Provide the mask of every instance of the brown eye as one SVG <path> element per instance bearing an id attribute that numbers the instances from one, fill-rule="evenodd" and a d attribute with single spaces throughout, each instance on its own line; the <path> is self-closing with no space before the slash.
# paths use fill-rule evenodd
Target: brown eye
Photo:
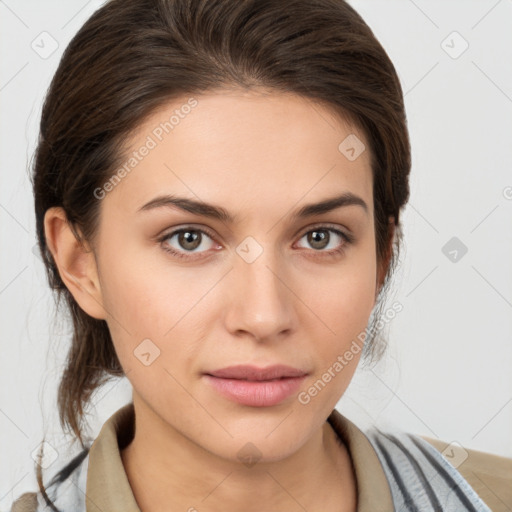
<path id="1" fill-rule="evenodd" d="M 353 237 L 348 235 L 337 229 L 326 227 L 319 227 L 306 232 L 300 239 L 305 239 L 308 246 L 307 248 L 311 248 L 317 252 L 334 253 L 341 250 L 353 241 Z"/>
<path id="2" fill-rule="evenodd" d="M 188 230 L 186 231 L 182 231 L 178 233 L 178 243 L 183 249 L 190 250 L 195 250 L 199 246 L 201 241 L 202 235 L 196 231 Z"/>
<path id="3" fill-rule="evenodd" d="M 313 248 L 318 249 L 324 249 L 328 244 L 330 237 L 328 230 L 324 229 L 320 229 L 322 230 L 318 230 L 310 231 L 307 235 L 307 241 Z"/>
<path id="4" fill-rule="evenodd" d="M 185 257 L 208 252 L 215 244 L 212 238 L 208 233 L 201 229 L 189 227 L 176 230 L 164 235 L 159 241 L 162 243 L 164 250 L 178 257 Z"/>

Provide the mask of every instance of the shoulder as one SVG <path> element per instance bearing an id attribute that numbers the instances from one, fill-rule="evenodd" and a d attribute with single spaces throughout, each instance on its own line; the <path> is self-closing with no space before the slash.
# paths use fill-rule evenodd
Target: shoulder
<path id="1" fill-rule="evenodd" d="M 24 493 L 14 501 L 10 508 L 10 512 L 40 512 L 50 510 L 47 499 L 51 500 L 54 506 L 61 512 L 76 512 L 85 511 L 85 503 L 86 481 L 87 476 L 89 448 L 85 448 L 63 467 L 50 479 L 49 483 L 45 483 L 46 498 L 40 491 Z"/>
<path id="2" fill-rule="evenodd" d="M 450 443 L 440 440 L 422 436 L 426 441 L 434 447 L 450 462 L 492 510 L 508 510 L 512 508 L 512 459 L 476 450 L 465 448 L 455 442 Z"/>
<path id="3" fill-rule="evenodd" d="M 431 510 L 456 511 L 460 510 L 490 512 L 490 508 L 463 476 L 443 455 L 439 450 L 420 436 L 400 431 L 385 431 L 375 427 L 366 431 L 366 435 L 374 447 L 381 462 L 389 482 L 396 510 L 416 510 L 427 511 Z M 441 442 L 445 447 L 450 444 Z"/>

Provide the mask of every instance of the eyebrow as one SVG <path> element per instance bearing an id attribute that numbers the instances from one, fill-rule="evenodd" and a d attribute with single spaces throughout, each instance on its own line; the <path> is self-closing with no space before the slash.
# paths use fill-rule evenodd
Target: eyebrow
<path id="1" fill-rule="evenodd" d="M 173 195 L 162 195 L 153 199 L 138 209 L 138 211 L 148 211 L 163 207 L 170 208 L 175 207 L 188 212 L 194 214 L 218 220 L 227 223 L 232 223 L 236 222 L 237 216 L 230 214 L 227 210 L 222 207 L 192 199 Z M 330 212 L 341 207 L 356 205 L 362 207 L 366 214 L 368 214 L 368 205 L 362 198 L 350 192 L 344 192 L 343 194 L 314 203 L 308 204 L 291 213 L 292 217 L 297 219 L 301 219 Z"/>

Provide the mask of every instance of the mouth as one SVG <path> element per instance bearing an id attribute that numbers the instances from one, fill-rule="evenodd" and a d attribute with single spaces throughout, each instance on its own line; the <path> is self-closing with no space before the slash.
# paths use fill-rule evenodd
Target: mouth
<path id="1" fill-rule="evenodd" d="M 255 407 L 267 407 L 279 404 L 297 392 L 308 373 L 300 369 L 284 365 L 274 365 L 263 368 L 247 365 L 237 365 L 209 372 L 204 374 L 205 381 L 216 391 L 224 397 L 239 404 Z"/>

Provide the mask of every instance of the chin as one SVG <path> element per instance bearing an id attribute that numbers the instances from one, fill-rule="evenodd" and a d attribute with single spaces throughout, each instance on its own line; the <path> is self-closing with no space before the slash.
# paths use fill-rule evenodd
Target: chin
<path id="1" fill-rule="evenodd" d="M 314 426 L 308 427 L 309 423 L 302 419 L 293 418 L 293 413 L 286 412 L 263 420 L 259 420 L 257 425 L 254 425 L 255 419 L 248 419 L 242 422 L 225 422 L 226 428 L 233 437 L 227 435 L 220 438 L 207 440 L 207 442 L 203 439 L 202 443 L 205 448 L 223 458 L 244 463 L 248 466 L 254 465 L 255 462 L 264 463 L 276 462 L 288 458 L 300 449 L 307 441 L 314 432 Z"/>

